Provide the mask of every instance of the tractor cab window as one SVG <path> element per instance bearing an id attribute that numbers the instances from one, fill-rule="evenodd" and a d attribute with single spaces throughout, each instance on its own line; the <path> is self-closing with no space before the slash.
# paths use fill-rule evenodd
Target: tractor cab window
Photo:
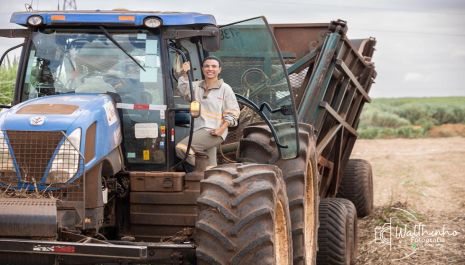
<path id="1" fill-rule="evenodd" d="M 150 164 L 165 164 L 164 138 L 159 137 L 161 129 L 165 127 L 165 112 L 166 108 L 160 59 L 160 36 L 144 31 L 104 32 L 97 30 L 90 32 L 67 32 L 58 30 L 51 32 L 37 32 L 33 34 L 21 100 L 23 101 L 38 97 L 65 94 L 90 94 L 104 93 L 110 95 L 114 100 L 121 114 L 125 156 L 129 163 Z"/>

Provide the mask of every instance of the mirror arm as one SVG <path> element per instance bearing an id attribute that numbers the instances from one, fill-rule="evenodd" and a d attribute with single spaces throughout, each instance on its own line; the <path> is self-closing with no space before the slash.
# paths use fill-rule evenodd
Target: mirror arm
<path id="1" fill-rule="evenodd" d="M 274 109 L 272 109 L 270 105 L 266 102 L 263 102 L 260 106 L 259 110 L 262 111 L 266 108 L 268 110 L 272 113 L 276 113 L 279 112 L 283 114 L 284 115 L 292 115 L 292 113 L 289 114 L 288 112 L 289 110 L 287 106 L 285 105 L 282 106 L 278 108 Z"/>

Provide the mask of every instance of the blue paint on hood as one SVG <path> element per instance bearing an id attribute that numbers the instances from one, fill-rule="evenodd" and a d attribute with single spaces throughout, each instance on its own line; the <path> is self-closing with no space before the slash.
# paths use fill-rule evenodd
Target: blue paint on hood
<path id="1" fill-rule="evenodd" d="M 39 131 L 68 131 L 75 121 L 82 115 L 90 115 L 110 100 L 109 96 L 92 94 L 93 95 L 58 95 L 33 99 L 19 104 L 4 112 L 0 121 L 0 129 L 3 130 Z M 38 113 L 26 114 L 17 113 L 25 106 L 35 105 L 37 104 L 61 104 L 77 106 L 78 107 L 72 114 L 42 114 Z M 31 119 L 36 117 L 44 117 L 46 121 L 41 125 L 31 125 Z"/>

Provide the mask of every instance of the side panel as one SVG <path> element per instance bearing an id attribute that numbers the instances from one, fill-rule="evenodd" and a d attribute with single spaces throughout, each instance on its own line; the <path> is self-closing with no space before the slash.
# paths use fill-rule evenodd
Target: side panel
<path id="1" fill-rule="evenodd" d="M 313 24 L 271 24 L 272 31 L 277 41 L 280 50 L 283 55 L 283 57 L 288 58 L 292 56 L 295 59 L 299 59 L 306 55 L 313 50 L 321 46 L 328 31 L 329 23 L 317 23 Z"/>
<path id="2" fill-rule="evenodd" d="M 274 25 L 273 29 L 283 54 L 290 54 L 286 61 L 292 86 L 296 96 L 295 100 L 298 104 L 298 120 L 307 123 L 311 123 L 317 131 L 317 150 L 320 155 L 319 162 L 320 173 L 323 178 L 320 193 L 324 196 L 331 196 L 336 194 L 339 184 L 339 180 L 357 138 L 357 129 L 361 112 L 365 103 L 370 101 L 368 94 L 376 74 L 374 65 L 371 61 L 376 43 L 374 38 L 351 41 L 346 34 L 348 25 L 343 21 L 339 20 L 326 24 L 296 24 Z"/>

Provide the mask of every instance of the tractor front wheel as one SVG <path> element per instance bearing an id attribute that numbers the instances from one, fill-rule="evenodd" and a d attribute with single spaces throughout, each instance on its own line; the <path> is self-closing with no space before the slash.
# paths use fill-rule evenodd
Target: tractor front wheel
<path id="1" fill-rule="evenodd" d="M 201 193 L 197 201 L 198 205 L 198 218 L 194 237 L 196 245 L 197 264 L 216 264 L 220 265 L 233 264 L 255 264 L 278 265 L 292 264 L 292 242 L 290 224 L 290 218 L 285 186 L 280 168 L 272 165 L 254 164 L 227 164 L 205 171 L 205 179 L 201 181 Z"/>

